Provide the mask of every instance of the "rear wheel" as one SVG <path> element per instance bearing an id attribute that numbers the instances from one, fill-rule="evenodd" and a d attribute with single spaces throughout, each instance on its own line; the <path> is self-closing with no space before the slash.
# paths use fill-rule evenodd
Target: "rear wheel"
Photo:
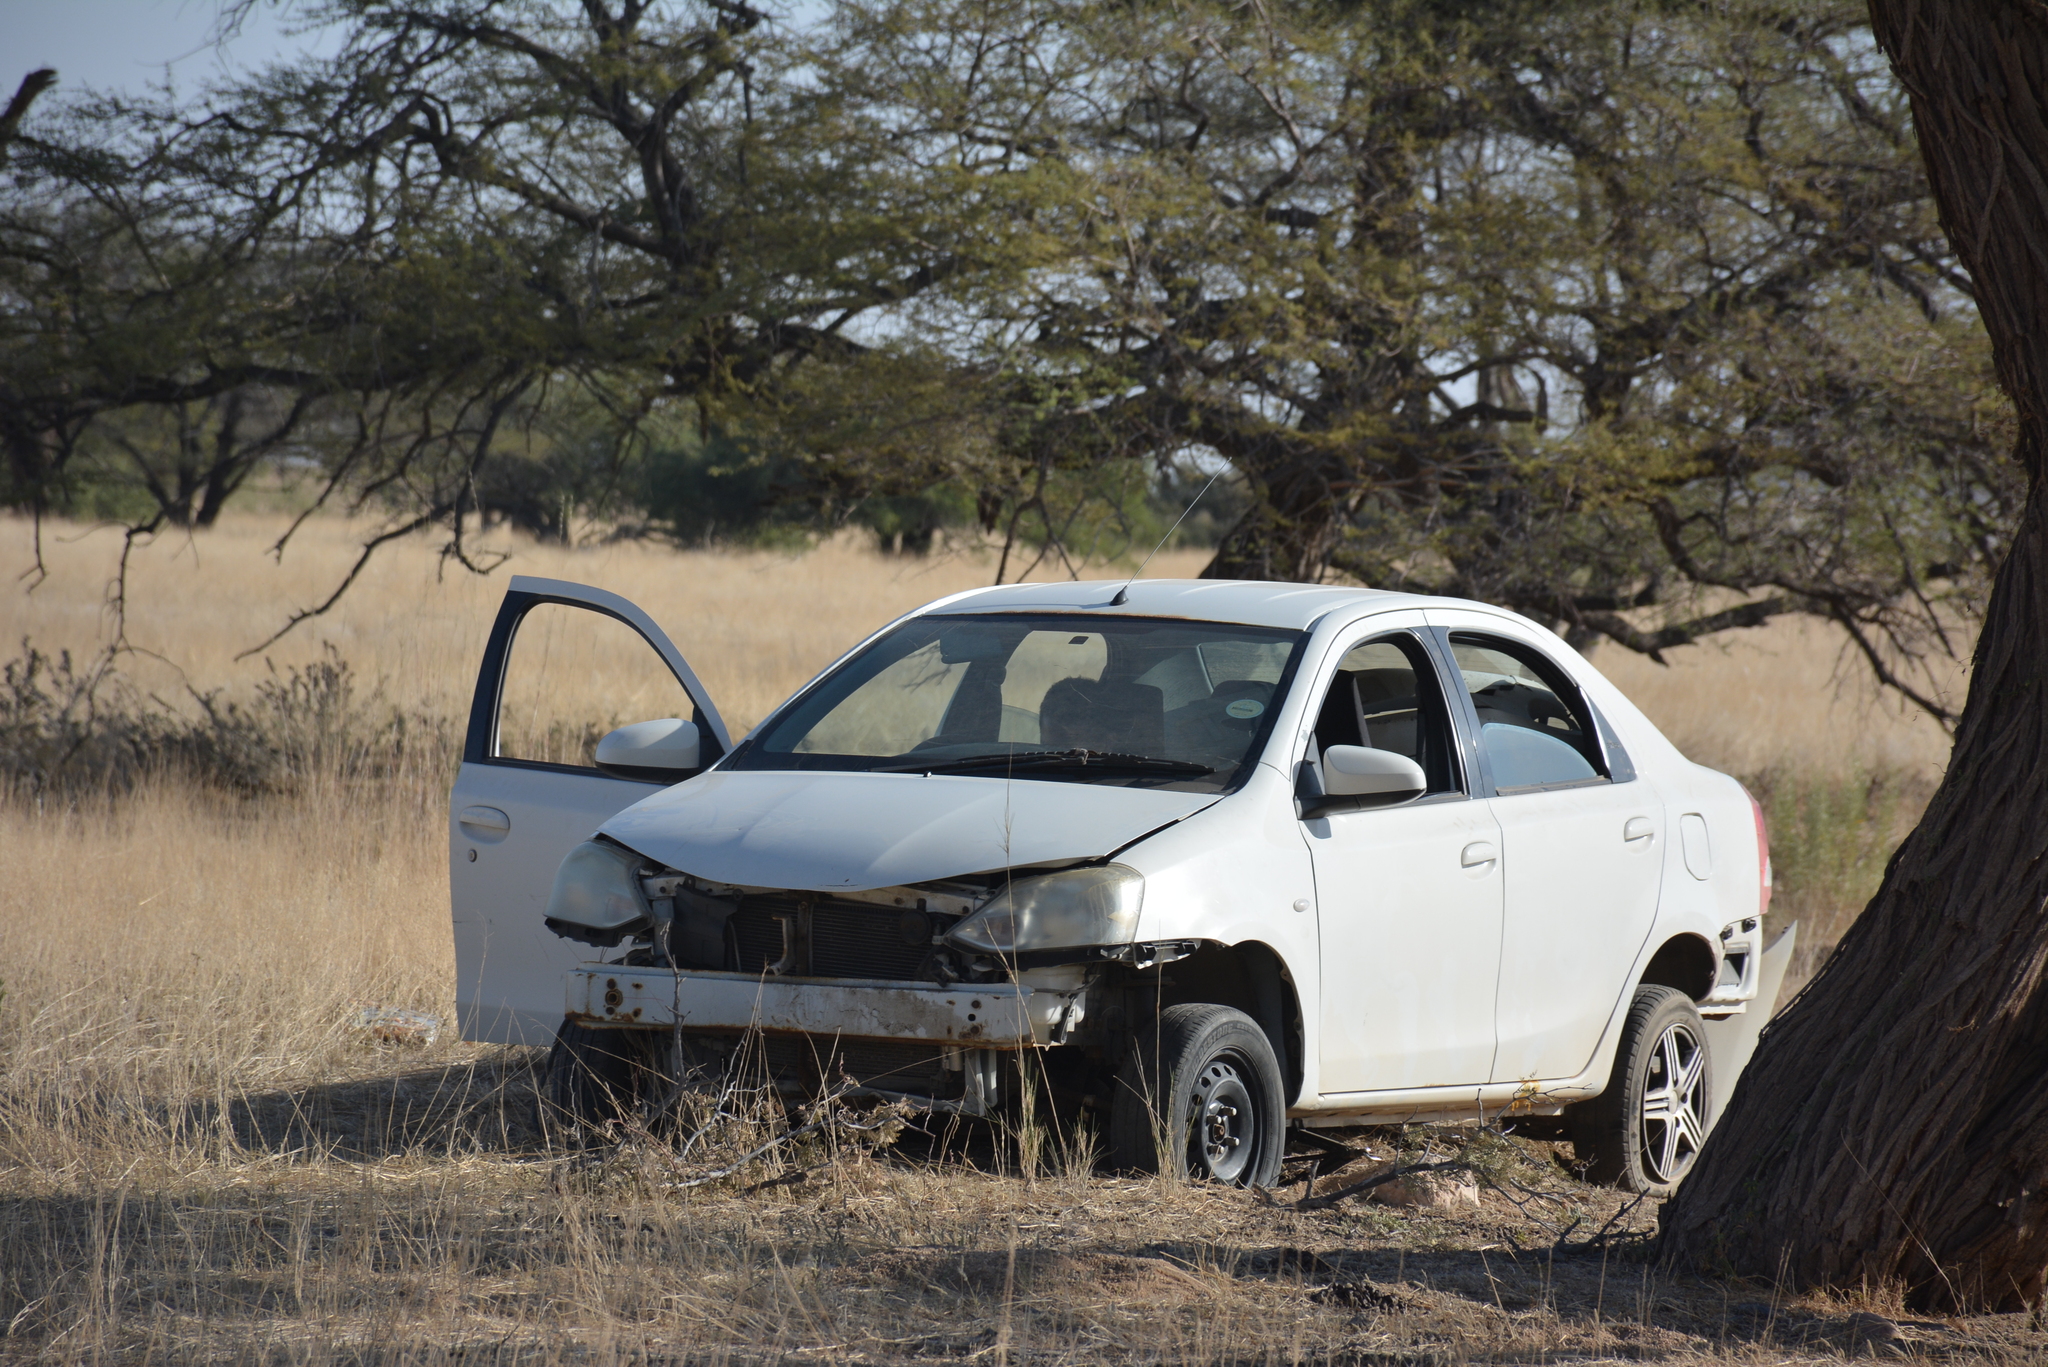
<path id="1" fill-rule="evenodd" d="M 1694 1004 L 1684 993 L 1665 986 L 1645 985 L 1637 990 L 1625 1022 L 1608 1088 L 1599 1096 L 1570 1108 L 1574 1153 L 1589 1180 L 1660 1198 L 1671 1194 L 1695 1161 L 1711 1119 L 1712 1069 L 1706 1034 Z"/>
<path id="2" fill-rule="evenodd" d="M 1163 1010 L 1154 1028 L 1132 1043 L 1115 1085 L 1111 1119 L 1111 1160 L 1118 1167 L 1246 1186 L 1269 1186 L 1277 1179 L 1284 1150 L 1285 1105 L 1277 1059 L 1263 1030 L 1242 1012 L 1216 1004 L 1181 1004 Z"/>

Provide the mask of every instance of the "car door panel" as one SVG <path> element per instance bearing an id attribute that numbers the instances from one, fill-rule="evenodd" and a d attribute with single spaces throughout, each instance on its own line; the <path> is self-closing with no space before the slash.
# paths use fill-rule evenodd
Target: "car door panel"
<path id="1" fill-rule="evenodd" d="M 570 775 L 537 768 L 464 763 L 452 794 L 450 875 L 457 968 L 457 1007 L 463 1038 L 484 1042 L 546 1044 L 562 1020 L 564 972 L 599 955 L 592 948 L 556 936 L 543 925 L 544 912 L 560 858 L 617 812 L 663 787 L 599 774 Z M 496 840 L 483 840 L 463 815 L 484 803 L 506 819 Z"/>
<path id="2" fill-rule="evenodd" d="M 1321 1046 L 1318 1090 L 1326 1094 L 1483 1083 L 1491 1073 L 1503 895 L 1496 854 L 1499 832 L 1487 805 L 1465 795 L 1455 732 L 1439 695 L 1443 771 L 1438 781 L 1454 788 L 1411 804 L 1374 810 L 1342 811 L 1301 823 L 1316 875 L 1321 965 Z M 1441 688 L 1419 613 L 1378 616 L 1347 652 L 1399 637 L 1410 641 L 1421 687 Z M 1327 726 L 1333 675 L 1311 682 L 1324 700 L 1317 727 Z M 1389 728 L 1388 735 L 1411 736 L 1422 714 L 1418 705 L 1414 724 Z M 1358 692 L 1360 724 L 1370 731 L 1364 692 Z M 1384 677 L 1386 671 L 1367 668 L 1356 678 Z M 1359 743 L 1392 743 L 1365 733 Z"/>
<path id="3" fill-rule="evenodd" d="M 1577 1077 L 1590 1065 L 1656 920 L 1666 836 L 1663 807 L 1655 788 L 1624 761 L 1599 751 L 1599 737 L 1614 746 L 1610 732 L 1572 685 L 1569 672 L 1539 644 L 1491 620 L 1432 610 L 1429 620 L 1446 631 L 1441 644 L 1448 655 L 1459 635 L 1488 638 L 1531 654 L 1558 674 L 1568 708 L 1585 713 L 1577 728 L 1606 774 L 1542 789 L 1500 791 L 1499 757 L 1483 739 L 1473 749 L 1491 794 L 1485 802 L 1500 830 L 1504 912 L 1493 1082 L 1554 1081 Z M 1463 721 L 1475 739 L 1487 728 L 1468 695 Z"/>
<path id="4" fill-rule="evenodd" d="M 1455 800 L 1387 810 L 1344 813 L 1303 825 L 1315 865 L 1321 928 L 1323 1039 L 1320 1091 L 1334 1093 L 1480 1083 L 1490 1076 L 1494 1047 L 1495 996 L 1501 951 L 1502 883 L 1495 861 L 1471 857 L 1500 838 L 1485 802 Z"/>
<path id="5" fill-rule="evenodd" d="M 1502 981 L 1497 1012 L 1499 1043 L 1493 1081 L 1573 1078 L 1587 1067 L 1655 922 L 1661 867 L 1654 795 L 1645 781 L 1497 798 L 1489 802 L 1502 831 L 1506 905 Z M 1629 840 L 1631 823 L 1651 832 Z"/>
<path id="6" fill-rule="evenodd" d="M 464 1038 L 487 1042 L 545 1044 L 562 1020 L 563 973 L 594 955 L 592 949 L 552 935 L 541 919 L 561 857 L 613 815 L 666 785 L 610 775 L 593 768 L 506 758 L 499 753 L 500 702 L 520 626 L 533 609 L 547 603 L 593 612 L 631 627 L 690 699 L 707 765 L 731 747 L 730 736 L 697 677 L 668 638 L 639 608 L 615 594 L 572 583 L 521 576 L 512 579 L 480 667 L 463 759 L 450 799 L 450 883 L 459 1019 Z"/>

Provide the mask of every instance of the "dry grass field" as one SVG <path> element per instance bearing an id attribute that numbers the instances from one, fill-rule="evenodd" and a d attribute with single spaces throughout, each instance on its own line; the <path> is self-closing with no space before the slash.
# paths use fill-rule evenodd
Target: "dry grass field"
<path id="1" fill-rule="evenodd" d="M 375 764 L 315 746 L 294 751 L 287 779 L 252 797 L 163 772 L 120 790 L 15 791 L 0 808 L 0 1357 L 57 1362 L 1252 1362 L 1816 1361 L 1867 1352 L 2013 1363 L 2042 1360 L 2048 1340 L 2019 1319 L 1913 1322 L 1879 1288 L 1853 1302 L 1784 1296 L 1767 1286 L 1659 1282 L 1629 1237 L 1550 1255 L 1558 1230 L 1647 1230 L 1654 1215 L 1571 1181 L 1547 1144 L 1420 1128 L 1353 1135 L 1377 1154 L 1465 1151 L 1486 1174 L 1476 1203 L 1434 1210 L 1349 1203 L 1311 1212 L 1249 1194 L 1095 1176 L 1065 1138 L 1028 1131 L 908 1133 L 892 1148 L 816 1146 L 689 1189 L 656 1145 L 572 1157 L 536 1129 L 531 1054 L 459 1043 L 380 1043 L 353 1024 L 364 1005 L 450 1014 L 444 818 L 454 731 L 507 572 L 594 582 L 636 599 L 674 634 L 738 732 L 869 628 L 938 594 L 986 582 L 991 566 L 973 555 L 890 560 L 849 542 L 798 555 L 679 553 L 628 543 L 572 551 L 502 540 L 512 560 L 487 580 L 439 562 L 426 543 L 391 546 L 335 611 L 252 659 L 235 658 L 335 584 L 350 558 L 347 527 L 314 523 L 277 564 L 264 553 L 282 523 L 255 517 L 139 551 L 131 575 L 124 674 L 139 697 L 196 715 L 192 689 L 295 726 L 277 686 L 338 653 L 354 691 L 328 691 L 318 726 L 378 736 Z M 1940 734 L 1875 698 L 1824 632 L 1790 623 L 1659 666 L 1603 652 L 1597 659 L 1693 755 L 1745 775 L 1771 806 L 1784 911 L 1830 942 L 1861 902 L 1942 762 Z M 46 528 L 47 580 L 0 597 L 0 639 L 88 657 L 105 640 L 112 533 Z M 0 521 L 0 565 L 28 567 L 27 526 Z M 1191 574 L 1199 555 L 1156 561 L 1147 574 Z"/>

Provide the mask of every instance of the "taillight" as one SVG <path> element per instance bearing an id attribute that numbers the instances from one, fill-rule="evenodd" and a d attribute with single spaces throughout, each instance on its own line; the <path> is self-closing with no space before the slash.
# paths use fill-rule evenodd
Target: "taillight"
<path id="1" fill-rule="evenodd" d="M 1759 871 L 1759 900 L 1758 915 L 1762 916 L 1768 912 L 1773 890 L 1773 877 L 1765 817 L 1758 799 L 1746 792 L 1751 804 L 1755 826 L 1758 851 Z"/>

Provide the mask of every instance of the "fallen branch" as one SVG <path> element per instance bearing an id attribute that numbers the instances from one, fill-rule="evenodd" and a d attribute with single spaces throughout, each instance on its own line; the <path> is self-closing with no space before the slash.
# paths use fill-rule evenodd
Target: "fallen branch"
<path id="1" fill-rule="evenodd" d="M 1634 1231 L 1623 1231 L 1622 1235 L 1614 1234 L 1615 1226 L 1631 1215 L 1646 1198 L 1640 1195 L 1615 1213 L 1598 1232 L 1576 1245 L 1568 1244 L 1562 1236 L 1552 1248 L 1552 1255 L 1574 1256 L 1600 1250 L 1606 1247 L 1612 1239 L 1625 1236 L 1641 1237 Z"/>
<path id="2" fill-rule="evenodd" d="M 745 1195 L 752 1195 L 775 1187 L 800 1185 L 808 1179 L 813 1168 L 797 1168 L 742 1188 L 740 1194 Z"/>
<path id="3" fill-rule="evenodd" d="M 1412 1175 L 1452 1170 L 1479 1171 L 1474 1165 L 1462 1160 L 1449 1160 L 1441 1162 L 1401 1166 L 1362 1180 L 1321 1196 L 1307 1196 L 1296 1202 L 1293 1208 L 1298 1211 L 1312 1211 L 1328 1208 L 1352 1197 Z"/>

